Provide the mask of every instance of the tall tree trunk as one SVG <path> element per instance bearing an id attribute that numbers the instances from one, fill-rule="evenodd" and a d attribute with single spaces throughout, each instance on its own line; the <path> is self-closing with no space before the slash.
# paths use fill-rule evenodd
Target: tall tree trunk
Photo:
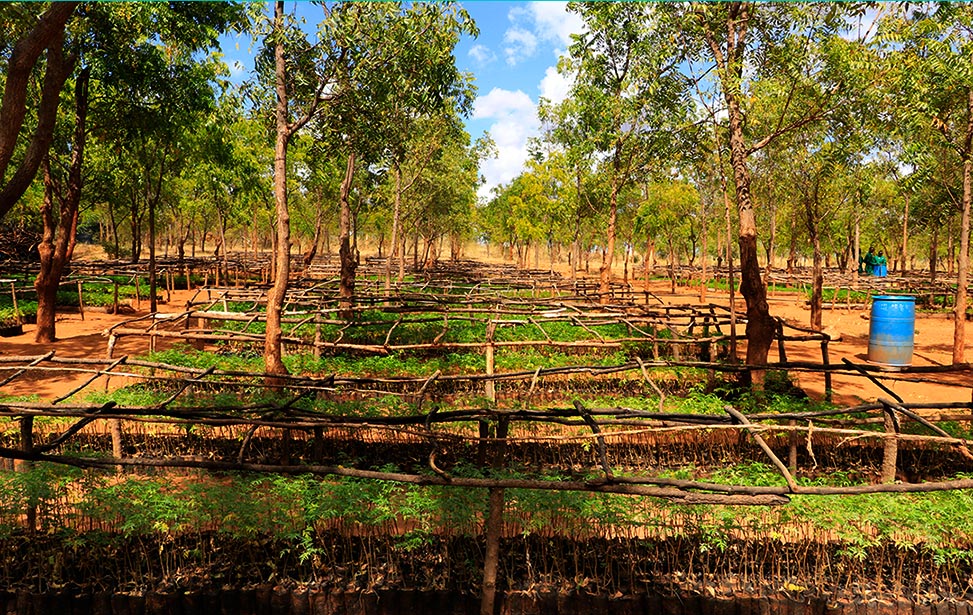
<path id="1" fill-rule="evenodd" d="M 394 175 L 395 190 L 394 199 L 392 228 L 390 242 L 390 249 L 388 257 L 385 264 L 385 276 L 384 286 L 387 297 L 390 291 L 393 264 L 396 257 L 399 253 L 398 244 L 401 204 L 402 181 L 400 165 L 396 162 L 393 167 Z"/>
<path id="2" fill-rule="evenodd" d="M 823 277 L 822 257 L 816 205 L 806 204 L 807 227 L 813 250 L 812 291 L 810 302 L 810 324 L 811 328 L 818 331 L 822 330 Z"/>
<path id="3" fill-rule="evenodd" d="M 140 259 L 140 218 L 138 214 L 139 207 L 138 206 L 137 197 L 133 191 L 131 198 L 131 215 L 130 219 L 131 239 L 131 251 L 130 258 L 132 264 L 137 264 Z"/>
<path id="4" fill-rule="evenodd" d="M 117 259 L 120 257 L 120 247 L 118 229 L 119 222 L 115 218 L 113 202 L 109 201 L 108 206 L 109 220 L 111 232 L 111 239 L 113 251 L 111 255 L 112 258 Z"/>
<path id="5" fill-rule="evenodd" d="M 701 198 L 701 281 L 699 295 L 699 299 L 702 304 L 707 300 L 707 290 L 708 279 L 707 268 L 708 262 L 707 215 L 705 204 Z"/>
<path id="6" fill-rule="evenodd" d="M 968 119 L 965 142 L 965 158 L 963 166 L 963 184 L 962 209 L 960 231 L 960 247 L 958 259 L 958 282 L 954 310 L 954 327 L 953 364 L 965 363 L 965 332 L 969 255 L 970 215 L 973 188 L 971 174 L 973 174 L 973 129 L 973 88 L 968 93 L 967 107 Z"/>
<path id="7" fill-rule="evenodd" d="M 938 264 L 938 251 L 939 225 L 933 225 L 931 242 L 929 248 L 929 274 L 931 283 L 936 283 Z"/>
<path id="8" fill-rule="evenodd" d="M 907 263 L 908 247 L 908 228 L 910 204 L 910 194 L 906 191 L 905 198 L 904 215 L 903 222 L 902 237 L 900 257 L 901 264 L 900 273 L 901 277 L 907 275 L 908 269 Z"/>
<path id="9" fill-rule="evenodd" d="M 40 256 L 40 270 L 34 284 L 38 300 L 36 337 L 36 343 L 50 343 L 56 340 L 56 294 L 64 269 L 71 260 L 76 242 L 76 233 L 83 180 L 82 169 L 86 139 L 86 121 L 88 105 L 88 89 L 90 70 L 86 68 L 81 70 L 75 84 L 75 124 L 70 166 L 66 190 L 55 190 L 54 181 L 51 175 L 49 156 L 42 163 L 44 175 L 44 196 L 41 212 L 43 223 L 43 236 L 38 248 Z M 56 232 L 53 214 L 54 192 L 58 193 L 59 213 Z"/>
<path id="10" fill-rule="evenodd" d="M 348 157 L 345 176 L 340 187 L 339 253 L 340 263 L 339 300 L 339 316 L 346 320 L 354 317 L 355 274 L 358 265 L 356 251 L 352 244 L 352 214 L 349 197 L 354 174 L 356 157 L 352 152 Z"/>
<path id="11" fill-rule="evenodd" d="M 757 254 L 757 232 L 755 215 L 750 188 L 750 176 L 746 161 L 747 153 L 744 139 L 742 115 L 738 102 L 732 95 L 726 95 L 729 103 L 730 135 L 730 151 L 739 219 L 740 271 L 741 278 L 740 291 L 747 304 L 747 322 L 746 329 L 747 347 L 746 364 L 752 366 L 765 365 L 772 342 L 775 328 L 766 298 L 766 287 L 761 275 Z M 762 384 L 763 372 L 751 372 L 754 384 L 759 388 Z"/>
<path id="12" fill-rule="evenodd" d="M 40 260 L 40 269 L 34 284 L 37 295 L 37 305 L 35 343 L 51 343 L 55 341 L 56 293 L 63 270 L 63 263 L 54 244 L 56 232 L 53 212 L 55 196 L 55 190 L 51 176 L 49 160 L 46 156 L 41 165 L 43 174 L 44 194 L 40 212 L 43 223 L 43 233 L 38 248 Z"/>
<path id="13" fill-rule="evenodd" d="M 743 127 L 743 114 L 740 104 L 740 87 L 745 57 L 747 29 L 751 18 L 751 5 L 744 2 L 735 2 L 730 5 L 727 21 L 726 55 L 707 24 L 703 24 L 705 36 L 717 65 L 717 70 L 728 112 L 730 157 L 739 217 L 740 272 L 741 276 L 740 290 L 747 304 L 747 324 L 746 328 L 747 348 L 746 364 L 752 366 L 765 365 L 776 327 L 766 299 L 766 287 L 761 276 L 757 253 L 757 228 L 751 192 L 751 182 L 747 161 L 748 154 Z M 755 388 L 762 388 L 764 373 L 760 370 L 752 370 L 749 375 Z"/>
<path id="14" fill-rule="evenodd" d="M 275 113 L 276 129 L 274 160 L 274 188 L 276 223 L 273 283 L 268 294 L 264 353 L 265 372 L 269 374 L 286 374 L 287 370 L 282 361 L 282 340 L 281 316 L 288 283 L 290 264 L 290 233 L 286 178 L 286 155 L 291 132 L 288 123 L 288 102 L 285 59 L 283 41 L 277 40 L 274 45 L 275 67 L 276 107 Z M 284 0 L 276 0 L 274 7 L 274 29 L 281 37 L 283 28 Z"/>
<path id="15" fill-rule="evenodd" d="M 150 313 L 157 313 L 157 299 L 156 295 L 157 277 L 157 270 L 155 254 L 156 240 L 156 230 L 155 226 L 156 216 L 156 204 L 155 199 L 150 199 L 148 206 L 149 225 L 148 268 L 148 286 Z"/>

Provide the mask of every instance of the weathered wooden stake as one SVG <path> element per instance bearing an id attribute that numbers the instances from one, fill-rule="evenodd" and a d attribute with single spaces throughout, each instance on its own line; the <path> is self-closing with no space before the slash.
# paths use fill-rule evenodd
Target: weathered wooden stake
<path id="1" fill-rule="evenodd" d="M 898 443 L 899 423 L 896 416 L 895 410 L 886 405 L 884 409 L 884 423 L 886 434 L 884 440 L 883 463 L 882 461 L 881 480 L 882 483 L 894 483 L 896 475 Z"/>
<path id="2" fill-rule="evenodd" d="M 489 493 L 488 515 L 485 525 L 486 550 L 484 564 L 480 615 L 494 615 L 496 600 L 496 582 L 499 565 L 499 545 L 502 534 L 505 491 L 501 488 L 490 488 Z M 498 420 L 496 428 L 496 446 L 493 452 L 492 465 L 496 468 L 503 468 L 508 426 L 508 419 L 503 417 Z M 496 322 L 491 320 L 486 329 L 486 376 L 494 376 L 495 364 L 495 348 L 493 344 Z M 491 378 L 485 382 L 485 394 L 489 401 L 491 408 L 496 409 L 496 394 L 495 383 Z M 479 433 L 483 434 L 483 421 Z"/>
<path id="3" fill-rule="evenodd" d="M 77 283 L 77 287 L 79 306 L 79 313 L 82 321 L 84 321 L 84 306 L 82 286 L 82 282 L 79 280 Z"/>

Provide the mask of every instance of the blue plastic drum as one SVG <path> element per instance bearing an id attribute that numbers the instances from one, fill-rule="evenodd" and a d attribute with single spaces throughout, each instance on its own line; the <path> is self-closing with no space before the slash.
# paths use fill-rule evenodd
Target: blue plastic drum
<path id="1" fill-rule="evenodd" d="M 895 367 L 911 366 L 914 347 L 915 323 L 915 297 L 906 295 L 880 295 L 873 297 L 869 331 L 868 362 L 881 365 Z"/>

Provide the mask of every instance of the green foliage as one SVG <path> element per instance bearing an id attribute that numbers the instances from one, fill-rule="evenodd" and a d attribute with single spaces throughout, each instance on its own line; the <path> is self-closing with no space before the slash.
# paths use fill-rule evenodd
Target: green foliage
<path id="1" fill-rule="evenodd" d="M 5 534 L 20 526 L 21 518 L 31 509 L 36 511 L 40 529 L 44 531 L 59 529 L 70 523 L 68 503 L 73 490 L 84 479 L 81 471 L 71 467 L 57 464 L 38 463 L 31 466 L 27 471 L 11 472 L 0 472 L 0 534 Z"/>

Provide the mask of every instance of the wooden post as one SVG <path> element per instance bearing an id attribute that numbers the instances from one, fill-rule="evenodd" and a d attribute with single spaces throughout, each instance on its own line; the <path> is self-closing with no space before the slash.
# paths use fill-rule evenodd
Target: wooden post
<path id="1" fill-rule="evenodd" d="M 113 305 L 112 303 L 113 314 L 119 314 L 119 299 L 118 301 L 119 293 L 119 284 L 117 280 L 113 280 Z"/>
<path id="2" fill-rule="evenodd" d="M 84 308 L 83 293 L 82 289 L 83 287 L 82 283 L 79 279 L 77 282 L 77 287 L 79 306 L 79 313 L 82 321 L 84 321 Z"/>
<path id="3" fill-rule="evenodd" d="M 484 530 L 486 546 L 483 577 L 480 615 L 493 615 L 495 610 L 496 596 L 496 582 L 499 565 L 499 545 L 502 535 L 505 492 L 502 488 L 489 488 L 488 512 Z M 504 416 L 498 420 L 496 428 L 496 446 L 491 462 L 493 468 L 502 468 L 508 428 L 508 419 Z M 486 372 L 488 376 L 493 376 L 495 365 L 494 358 L 495 348 L 493 343 L 496 324 L 492 319 L 487 325 Z M 488 379 L 485 385 L 485 394 L 494 410 L 496 405 L 496 388 L 492 379 Z M 483 420 L 480 424 L 480 433 L 483 434 Z"/>
<path id="4" fill-rule="evenodd" d="M 825 339 L 821 341 L 822 361 L 825 368 L 824 374 L 825 388 L 825 401 L 831 402 L 833 397 L 833 393 L 832 374 L 829 368 L 830 364 L 828 345 L 829 339 Z"/>
<path id="5" fill-rule="evenodd" d="M 884 441 L 883 459 L 881 473 L 881 483 L 891 483 L 895 481 L 897 462 L 899 424 L 896 415 L 895 410 L 887 405 L 884 408 L 884 422 L 886 434 Z"/>
<path id="6" fill-rule="evenodd" d="M 487 324 L 486 335 L 486 339 L 487 345 L 485 350 L 486 372 L 486 376 L 493 376 L 495 368 L 495 352 L 494 337 L 496 326 L 496 322 L 492 320 Z M 495 383 L 492 378 L 488 378 L 485 383 L 484 388 L 484 393 L 486 397 L 490 402 L 492 407 L 496 405 L 496 392 Z"/>
<path id="7" fill-rule="evenodd" d="M 34 453 L 33 434 L 33 416 L 25 416 L 20 419 L 21 442 L 22 450 L 28 455 Z M 32 533 L 36 531 L 37 527 L 37 504 L 28 504 L 26 511 L 26 522 L 28 531 Z M 33 461 L 25 461 L 20 466 L 19 470 L 25 473 L 29 473 L 33 466 Z"/>
<path id="8" fill-rule="evenodd" d="M 10 284 L 11 290 L 12 300 L 12 304 L 14 315 L 16 320 L 16 324 L 23 324 L 23 319 L 18 306 L 17 294 L 15 286 L 15 281 L 11 280 Z"/>
<path id="9" fill-rule="evenodd" d="M 789 445 L 788 466 L 790 473 L 796 475 L 797 471 L 797 448 L 798 438 L 796 430 L 791 430 L 789 433 Z M 793 427 L 797 425 L 797 421 L 792 419 L 788 423 L 788 425 Z"/>
<path id="10" fill-rule="evenodd" d="M 140 294 L 140 287 L 139 276 L 137 273 L 134 277 L 135 285 L 136 307 L 136 311 L 140 310 L 141 297 Z"/>
<path id="11" fill-rule="evenodd" d="M 778 340 L 778 346 L 779 360 L 782 364 L 787 362 L 787 358 L 784 341 L 783 321 L 778 317 L 776 320 L 776 332 Z"/>
<path id="12" fill-rule="evenodd" d="M 122 457 L 123 453 L 123 444 L 122 440 L 123 434 L 121 419 L 109 419 L 108 424 L 112 445 L 112 456 L 117 459 Z M 113 357 L 113 353 L 117 337 L 112 334 L 109 337 L 107 354 L 107 358 L 110 362 Z M 109 386 L 110 378 L 106 373 L 105 384 L 105 389 L 107 393 Z M 122 466 L 116 466 L 116 471 L 122 473 Z"/>

